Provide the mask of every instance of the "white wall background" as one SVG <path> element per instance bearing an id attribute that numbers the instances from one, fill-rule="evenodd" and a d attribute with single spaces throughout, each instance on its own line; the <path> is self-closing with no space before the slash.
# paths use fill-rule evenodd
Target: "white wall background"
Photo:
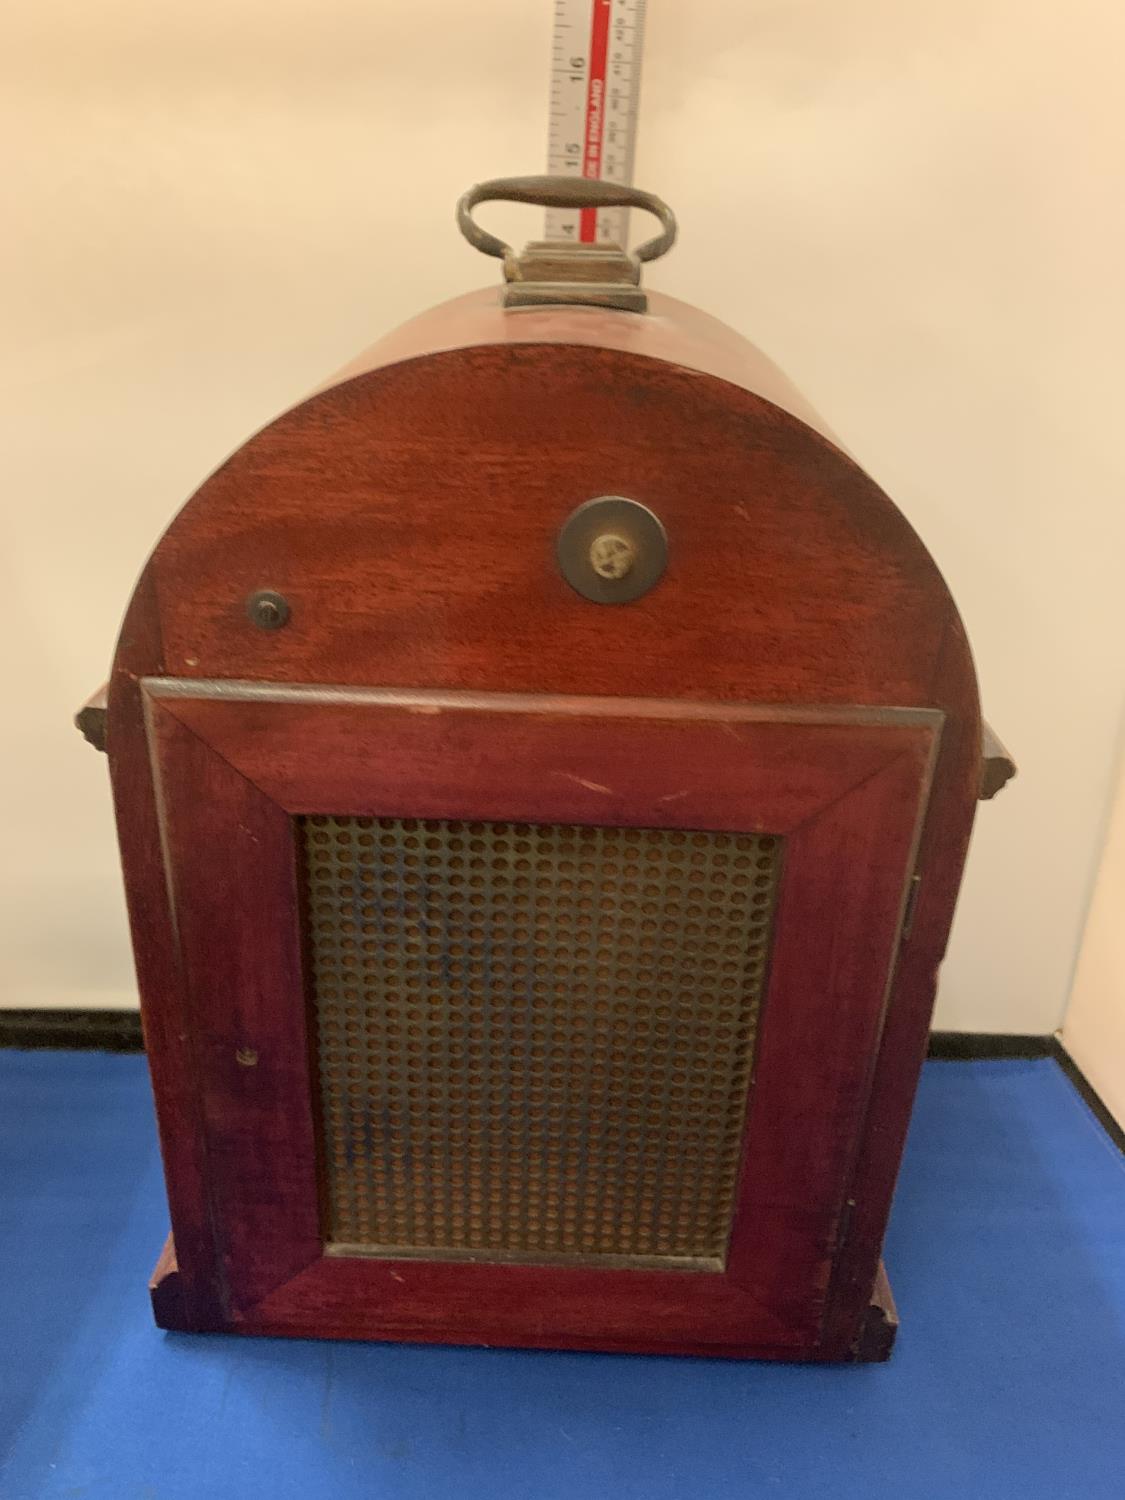
<path id="1" fill-rule="evenodd" d="M 940 1000 L 940 1026 L 1043 1033 L 1060 1021 L 1100 842 L 1122 696 L 1122 444 L 1120 434 L 1123 233 L 1120 78 L 1125 13 L 1102 0 L 692 0 L 651 0 L 638 180 L 669 198 L 681 217 L 682 243 L 651 282 L 724 317 L 775 356 L 926 537 L 958 596 L 976 648 L 987 712 L 1021 760 L 1021 779 L 982 815 Z M 450 215 L 458 191 L 477 177 L 542 169 L 550 0 L 161 0 L 12 0 L 0 22 L 0 112 L 6 228 L 0 242 L 3 360 L 5 764 L 0 922 L 3 1004 L 22 1006 L 134 1003 L 104 764 L 68 726 L 72 709 L 105 675 L 120 612 L 146 552 L 173 511 L 211 467 L 256 427 L 396 321 L 495 274 L 458 239 Z M 540 233 L 531 211 L 512 234 Z"/>
<path id="2" fill-rule="evenodd" d="M 1110 823 L 1080 954 L 1072 993 L 1062 1028 L 1062 1041 L 1100 1098 L 1125 1128 L 1125 897 L 1125 761 L 1123 757 Z"/>

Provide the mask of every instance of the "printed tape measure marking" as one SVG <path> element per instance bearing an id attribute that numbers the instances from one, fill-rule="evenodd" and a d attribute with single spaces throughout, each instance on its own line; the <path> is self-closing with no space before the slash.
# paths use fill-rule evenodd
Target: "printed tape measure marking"
<path id="1" fill-rule="evenodd" d="M 632 184 L 636 134 L 645 0 L 555 0 L 549 123 L 548 171 L 553 174 L 592 177 L 625 184 Z M 548 210 L 546 218 L 546 236 L 590 243 L 611 240 L 627 244 L 628 209 Z"/>

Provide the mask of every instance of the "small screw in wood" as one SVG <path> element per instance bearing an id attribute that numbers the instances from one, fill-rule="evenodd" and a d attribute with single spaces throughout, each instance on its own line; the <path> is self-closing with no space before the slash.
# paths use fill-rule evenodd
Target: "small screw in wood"
<path id="1" fill-rule="evenodd" d="M 605 533 L 596 537 L 590 546 L 589 557 L 591 565 L 599 577 L 609 580 L 618 580 L 628 575 L 636 560 L 636 548 L 632 542 L 615 533 Z"/>
<path id="2" fill-rule="evenodd" d="M 285 625 L 290 615 L 290 607 L 283 595 L 271 590 L 258 590 L 247 599 L 246 609 L 248 616 L 254 625 L 263 630 L 276 630 Z"/>

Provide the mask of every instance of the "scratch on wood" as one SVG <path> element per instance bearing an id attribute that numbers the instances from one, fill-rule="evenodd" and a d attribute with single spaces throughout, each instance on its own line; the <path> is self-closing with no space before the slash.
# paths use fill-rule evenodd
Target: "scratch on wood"
<path id="1" fill-rule="evenodd" d="M 559 772 L 558 774 L 590 791 L 611 795 L 612 789 L 606 786 L 567 772 Z"/>
<path id="2" fill-rule="evenodd" d="M 690 788 L 686 788 L 679 791 L 665 795 L 657 799 L 659 803 L 665 804 L 680 800 L 689 795 Z"/>

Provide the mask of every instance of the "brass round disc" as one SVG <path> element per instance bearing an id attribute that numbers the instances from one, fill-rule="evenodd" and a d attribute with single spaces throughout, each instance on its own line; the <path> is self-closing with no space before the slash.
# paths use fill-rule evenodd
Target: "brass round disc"
<path id="1" fill-rule="evenodd" d="M 573 511 L 560 530 L 556 548 L 558 564 L 565 580 L 584 598 L 600 604 L 628 603 L 647 593 L 661 578 L 667 562 L 667 536 L 656 514 L 640 503 L 621 496 L 602 496 L 587 501 Z"/>

